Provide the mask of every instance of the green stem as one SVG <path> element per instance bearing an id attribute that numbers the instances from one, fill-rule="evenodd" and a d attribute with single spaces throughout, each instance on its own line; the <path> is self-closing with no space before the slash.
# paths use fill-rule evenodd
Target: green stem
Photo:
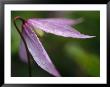
<path id="1" fill-rule="evenodd" d="M 32 77 L 31 66 L 30 51 L 29 53 L 29 51 L 25 40 L 22 34 L 17 26 L 16 22 L 14 22 L 18 19 L 22 21 L 24 24 L 25 22 L 25 20 L 18 16 L 14 18 L 13 22 L 15 27 L 23 41 L 25 46 L 27 55 L 28 63 L 28 67 L 29 77 Z"/>

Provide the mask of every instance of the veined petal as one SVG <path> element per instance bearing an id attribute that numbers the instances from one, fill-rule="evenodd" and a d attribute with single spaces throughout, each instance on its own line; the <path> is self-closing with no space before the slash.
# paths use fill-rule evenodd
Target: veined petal
<path id="1" fill-rule="evenodd" d="M 24 62 L 27 63 L 28 59 L 27 61 L 27 55 L 25 46 L 22 40 L 21 39 L 19 50 L 20 59 Z"/>
<path id="2" fill-rule="evenodd" d="M 91 38 L 96 36 L 92 36 L 81 34 L 80 32 L 68 25 L 64 25 L 56 23 L 46 21 L 42 21 L 38 20 L 29 19 L 27 22 L 31 24 L 35 29 L 40 29 L 48 33 L 51 33 L 57 35 L 66 37 L 79 38 Z"/>
<path id="3" fill-rule="evenodd" d="M 29 20 L 42 21 L 53 23 L 57 24 L 55 23 L 59 24 L 66 25 L 75 25 L 83 21 L 83 19 L 81 18 L 76 19 L 72 20 L 73 19 L 60 18 L 43 18 L 45 19 L 41 18 L 32 18 L 34 19 L 29 19 Z"/>
<path id="4" fill-rule="evenodd" d="M 35 32 L 34 33 L 32 29 L 26 22 L 24 26 L 23 25 L 24 28 L 22 33 L 25 39 L 29 50 L 31 54 L 36 62 L 41 68 L 45 70 L 51 74 L 55 76 L 60 76 L 60 75 L 56 69 L 54 65 L 50 59 L 47 53 L 43 47 L 39 39 L 36 35 Z"/>

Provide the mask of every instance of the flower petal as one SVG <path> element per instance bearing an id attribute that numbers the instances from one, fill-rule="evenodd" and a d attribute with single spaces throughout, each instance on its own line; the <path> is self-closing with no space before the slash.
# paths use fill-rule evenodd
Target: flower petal
<path id="1" fill-rule="evenodd" d="M 27 44 L 29 50 L 31 54 L 36 62 L 41 68 L 45 70 L 51 74 L 53 74 L 55 76 L 60 76 L 60 75 L 53 64 L 49 57 L 47 53 L 43 47 L 39 39 L 36 35 L 35 32 L 34 33 L 32 29 L 26 22 L 25 25 L 22 27 L 24 27 L 23 32 L 22 32 Z"/>
<path id="2" fill-rule="evenodd" d="M 24 62 L 27 63 L 28 59 L 27 61 L 27 55 L 25 46 L 22 40 L 21 39 L 19 50 L 20 59 Z"/>
<path id="3" fill-rule="evenodd" d="M 81 18 L 76 19 L 72 20 L 73 19 L 60 18 L 44 18 L 46 19 L 38 18 L 34 18 L 29 20 L 42 21 L 53 23 L 57 24 L 56 23 L 64 25 L 74 25 L 79 23 L 83 21 L 83 19 Z"/>
<path id="4" fill-rule="evenodd" d="M 31 24 L 32 24 L 32 26 L 36 29 L 40 29 L 48 33 L 51 33 L 57 35 L 66 37 L 79 38 L 91 38 L 96 36 L 92 36 L 81 34 L 81 33 L 70 26 L 68 25 L 64 25 L 56 23 L 46 21 L 42 21 L 38 20 L 29 19 L 27 22 Z"/>

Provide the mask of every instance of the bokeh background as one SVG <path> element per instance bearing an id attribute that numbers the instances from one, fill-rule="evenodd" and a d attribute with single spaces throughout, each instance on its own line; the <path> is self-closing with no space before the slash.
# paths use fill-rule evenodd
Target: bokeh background
<path id="1" fill-rule="evenodd" d="M 14 77 L 28 77 L 28 65 L 20 59 L 19 55 L 19 51 L 20 37 L 13 24 L 13 18 L 17 16 L 20 16 L 25 19 L 34 18 L 69 18 L 74 19 L 81 18 L 81 16 L 84 20 L 83 22 L 74 26 L 74 28 L 84 34 L 86 34 L 96 36 L 95 38 L 87 39 L 81 39 L 71 38 L 67 38 L 46 33 L 41 31 L 39 32 L 40 36 L 40 40 L 51 59 L 54 64 L 60 73 L 63 77 L 99 77 L 100 75 L 100 11 L 12 11 L 11 14 L 11 76 Z M 35 77 L 52 77 L 52 75 L 51 75 L 39 67 L 35 62 L 36 61 L 32 61 L 32 76 Z M 17 21 L 17 24 L 20 28 L 21 26 L 21 21 Z"/>

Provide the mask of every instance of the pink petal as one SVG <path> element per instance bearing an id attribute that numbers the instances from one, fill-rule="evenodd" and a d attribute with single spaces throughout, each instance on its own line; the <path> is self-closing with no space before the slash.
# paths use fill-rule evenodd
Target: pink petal
<path id="1" fill-rule="evenodd" d="M 40 29 L 48 33 L 51 33 L 57 35 L 66 37 L 79 38 L 91 38 L 96 36 L 92 36 L 81 34 L 80 32 L 68 25 L 66 25 L 62 24 L 64 25 L 60 24 L 51 22 L 39 20 L 29 19 L 27 22 L 31 24 L 35 29 Z"/>
<path id="2" fill-rule="evenodd" d="M 27 55 L 25 46 L 22 40 L 21 39 L 19 50 L 20 59 L 24 62 L 27 63 L 28 59 L 27 61 Z"/>
<path id="3" fill-rule="evenodd" d="M 32 31 L 32 27 L 31 29 L 30 27 L 26 22 L 24 26 L 22 27 L 24 27 L 23 34 L 23 35 L 25 39 L 29 50 L 31 54 L 36 62 L 41 68 L 45 70 L 49 73 L 55 76 L 60 76 L 60 75 L 56 69 L 54 65 L 50 59 L 47 53 L 43 47 L 39 39 L 36 35 L 35 32 Z"/>
<path id="4" fill-rule="evenodd" d="M 40 21 L 43 21 L 52 23 L 56 23 L 64 25 L 74 25 L 79 23 L 83 21 L 83 19 L 82 18 L 71 20 L 73 19 L 60 18 L 44 18 L 46 19 L 38 18 L 34 18 L 30 20 Z"/>

